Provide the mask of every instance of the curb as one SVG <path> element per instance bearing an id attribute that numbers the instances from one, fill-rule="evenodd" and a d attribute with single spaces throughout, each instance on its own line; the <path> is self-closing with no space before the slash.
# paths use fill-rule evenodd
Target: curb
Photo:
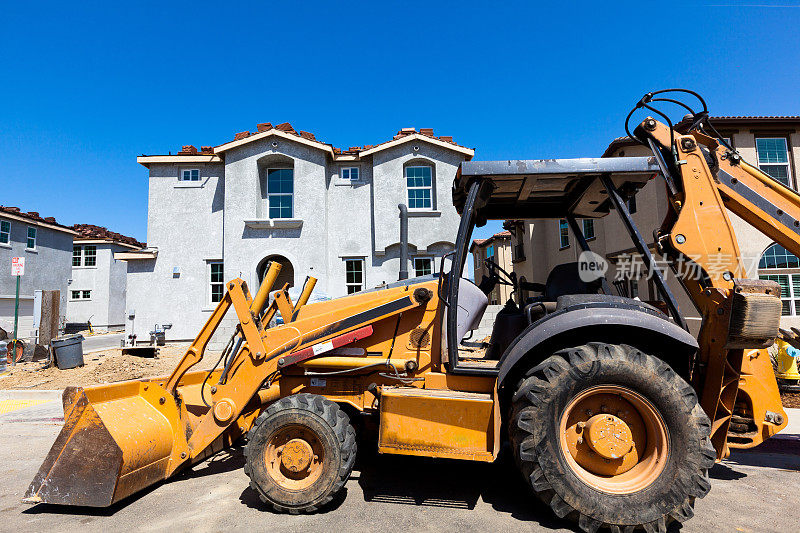
<path id="1" fill-rule="evenodd" d="M 0 390 L 0 400 L 22 399 L 29 400 L 60 400 L 64 390 L 24 390 L 10 389 L 8 390 Z"/>

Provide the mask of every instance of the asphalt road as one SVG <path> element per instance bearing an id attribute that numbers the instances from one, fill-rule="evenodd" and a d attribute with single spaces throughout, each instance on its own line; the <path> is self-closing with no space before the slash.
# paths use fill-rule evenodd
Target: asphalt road
<path id="1" fill-rule="evenodd" d="M 19 501 L 60 429 L 62 412 L 57 393 L 40 396 L 35 393 L 22 395 L 0 390 L 0 407 L 17 408 L 0 416 L 0 531 L 221 531 L 226 530 L 358 532 L 379 530 L 457 532 L 484 531 L 574 531 L 531 497 L 510 463 L 487 464 L 362 453 L 344 494 L 324 513 L 305 516 L 277 515 L 266 510 L 248 484 L 240 448 L 221 453 L 170 480 L 107 509 L 68 508 L 46 505 L 27 506 Z M 729 460 L 715 466 L 711 472 L 712 490 L 706 498 L 697 502 L 695 517 L 679 530 L 686 532 L 732 531 L 745 532 L 797 532 L 797 512 L 800 507 L 800 454 L 748 452 L 735 452 Z M 45 403 L 8 405 L 8 398 L 38 398 Z M 800 435 L 793 446 L 800 449 Z"/>
<path id="2" fill-rule="evenodd" d="M 87 336 L 84 338 L 83 345 L 84 352 L 113 348 L 120 348 L 120 342 L 126 337 L 124 332 L 119 333 L 111 333 L 99 335 Z"/>

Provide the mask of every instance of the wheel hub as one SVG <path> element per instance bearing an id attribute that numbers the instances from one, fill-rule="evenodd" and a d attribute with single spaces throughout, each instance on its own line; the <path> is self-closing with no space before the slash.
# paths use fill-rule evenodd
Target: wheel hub
<path id="1" fill-rule="evenodd" d="M 622 419 L 610 414 L 596 414 L 586 422 L 585 430 L 587 443 L 594 452 L 606 459 L 619 459 L 630 452 L 634 444 L 633 437 L 630 428 Z"/>
<path id="2" fill-rule="evenodd" d="M 311 463 L 313 456 L 313 451 L 311 445 L 303 439 L 296 438 L 291 440 L 283 447 L 281 455 L 281 462 L 284 468 L 294 473 L 302 471 L 308 468 Z"/>

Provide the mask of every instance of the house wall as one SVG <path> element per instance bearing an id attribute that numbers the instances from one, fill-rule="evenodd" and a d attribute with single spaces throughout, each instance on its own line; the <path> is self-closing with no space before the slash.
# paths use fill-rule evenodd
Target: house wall
<path id="1" fill-rule="evenodd" d="M 208 260 L 224 260 L 224 279 L 240 277 L 254 293 L 258 288 L 257 268 L 265 259 L 280 255 L 291 263 L 294 273 L 293 285 L 299 289 L 307 275 L 317 277 L 316 296 L 338 297 L 346 294 L 345 258 L 361 258 L 365 264 L 364 289 L 399 279 L 399 204 L 407 201 L 403 164 L 425 160 L 435 167 L 434 211 L 414 214 L 409 219 L 410 260 L 417 256 L 432 257 L 436 271 L 442 255 L 452 250 L 459 221 L 450 196 L 452 180 L 463 154 L 414 141 L 389 148 L 355 162 L 333 161 L 328 152 L 283 137 L 270 136 L 226 150 L 224 164 L 196 165 L 150 164 L 147 247 L 159 249 L 156 260 L 128 260 L 128 309 L 135 310 L 135 329 L 129 319 L 126 330 L 144 340 L 154 324 L 172 323 L 166 339 L 193 339 L 215 306 L 209 299 Z M 285 220 L 269 221 L 262 181 L 266 176 L 266 169 L 289 166 L 294 169 L 294 212 L 288 228 Z M 188 187 L 177 181 L 180 168 L 201 168 L 201 183 Z M 212 347 L 221 347 L 236 321 L 230 316 L 219 329 Z M 356 166 L 361 171 L 358 183 L 341 180 L 341 167 Z M 180 276 L 173 276 L 173 267 L 180 267 Z M 413 261 L 407 266 L 413 276 Z"/>
<path id="2" fill-rule="evenodd" d="M 511 240 L 508 236 L 504 238 L 493 238 L 479 245 L 473 244 L 471 251 L 473 255 L 474 279 L 474 284 L 480 284 L 484 275 L 488 275 L 488 269 L 485 265 L 484 260 L 485 260 L 488 246 L 493 245 L 495 248 L 495 257 L 494 261 L 503 269 L 509 273 L 513 272 Z M 512 287 L 508 285 L 498 284 L 488 296 L 490 305 L 504 305 L 511 296 L 512 291 Z"/>
<path id="3" fill-rule="evenodd" d="M 91 318 L 92 325 L 101 329 L 122 327 L 125 323 L 125 316 L 127 265 L 124 261 L 114 259 L 114 253 L 129 249 L 115 244 L 99 244 L 90 244 L 96 247 L 96 266 L 73 266 L 68 291 L 68 298 L 66 318 L 67 322 L 85 323 Z M 73 299 L 71 292 L 78 290 L 91 290 L 91 299 Z M 82 246 L 81 241 L 75 241 L 75 246 Z"/>
<path id="4" fill-rule="evenodd" d="M 64 322 L 67 305 L 67 282 L 70 277 L 72 249 L 72 234 L 0 216 L 11 223 L 10 245 L 0 245 L 0 326 L 11 334 L 13 330 L 14 318 L 14 302 L 17 278 L 11 275 L 11 257 L 25 257 L 25 272 L 20 281 L 20 314 L 18 336 L 22 339 L 32 339 L 34 335 L 33 324 L 33 300 L 35 290 L 60 290 L 60 303 L 59 307 L 60 323 Z M 28 225 L 37 228 L 36 250 L 26 250 Z"/>

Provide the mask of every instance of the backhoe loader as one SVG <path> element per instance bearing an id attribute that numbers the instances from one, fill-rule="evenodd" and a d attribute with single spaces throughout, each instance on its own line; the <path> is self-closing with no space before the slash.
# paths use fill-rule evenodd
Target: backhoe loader
<path id="1" fill-rule="evenodd" d="M 65 425 L 28 490 L 25 501 L 103 507 L 168 478 L 246 435 L 245 471 L 264 504 L 279 512 L 316 512 L 332 499 L 350 476 L 356 453 L 355 415 L 370 416 L 378 425 L 376 449 L 382 453 L 491 462 L 506 444 L 531 491 L 562 518 L 576 521 L 582 530 L 665 531 L 670 522 L 690 519 L 695 501 L 711 489 L 707 471 L 733 447 L 755 446 L 787 425 L 767 351 L 778 335 L 781 307 L 777 283 L 745 278 L 728 209 L 800 256 L 800 196 L 747 163 L 714 131 L 703 99 L 701 112 L 690 109 L 689 126 L 679 130 L 655 107 L 666 100 L 659 91 L 643 97 L 633 110 L 649 110 L 665 119 L 644 118 L 629 135 L 652 150 L 649 157 L 633 157 L 463 162 L 453 182 L 453 202 L 461 217 L 453 252 L 442 258 L 438 275 L 415 278 L 325 302 L 307 303 L 316 280 L 308 277 L 297 302 L 292 302 L 286 286 L 272 292 L 281 265 L 273 262 L 254 296 L 241 278 L 227 281 L 227 292 L 170 376 L 64 390 Z M 521 288 L 539 290 L 542 294 L 507 306 L 494 325 L 491 347 L 482 358 L 460 342 L 479 322 L 487 305 L 486 292 L 462 276 L 473 229 L 491 219 L 566 219 L 582 250 L 590 249 L 575 219 L 603 217 L 613 212 L 621 218 L 661 295 L 657 305 L 612 294 L 605 279 L 586 283 L 575 264 L 557 267 L 544 283 Z M 698 338 L 690 334 L 674 297 L 626 205 L 649 180 L 659 180 L 667 190 L 670 212 L 655 234 L 658 253 L 671 264 L 692 263 L 699 275 L 681 281 L 704 319 Z M 203 357 L 208 341 L 229 311 L 239 318 L 236 330 L 212 371 L 190 371 Z M 519 282 L 494 264 L 490 281 L 511 283 L 518 292 Z M 712 258 L 728 257 L 722 269 L 710 269 Z"/>

